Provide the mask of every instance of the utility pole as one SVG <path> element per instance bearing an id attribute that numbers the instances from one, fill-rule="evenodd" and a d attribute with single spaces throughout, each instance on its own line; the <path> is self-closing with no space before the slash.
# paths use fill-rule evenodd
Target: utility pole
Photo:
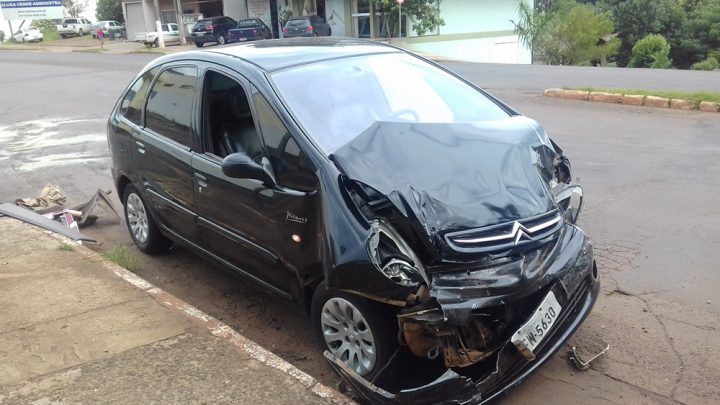
<path id="1" fill-rule="evenodd" d="M 404 2 L 404 0 L 396 0 L 396 1 L 399 6 L 399 15 L 398 13 L 399 18 L 398 22 L 399 38 L 400 40 L 402 37 L 402 5 Z"/>
<path id="2" fill-rule="evenodd" d="M 186 35 L 184 22 L 182 19 L 182 11 L 181 0 L 176 0 L 176 11 L 178 27 L 181 45 L 186 45 Z"/>
<path id="3" fill-rule="evenodd" d="M 153 0 L 156 20 L 155 21 L 157 35 L 158 47 L 162 48 L 166 47 L 165 46 L 160 18 L 160 13 L 159 9 L 158 0 Z"/>

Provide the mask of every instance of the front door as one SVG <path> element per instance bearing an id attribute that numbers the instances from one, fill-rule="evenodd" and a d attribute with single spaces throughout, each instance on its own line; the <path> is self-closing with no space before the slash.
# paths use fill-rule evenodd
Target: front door
<path id="1" fill-rule="evenodd" d="M 177 236 L 192 242 L 196 240 L 196 218 L 191 164 L 192 158 L 194 105 L 197 76 L 197 66 L 173 66 L 161 72 L 147 96 L 144 127 L 133 129 L 132 156 L 144 194 L 163 228 Z"/>
<path id="2" fill-rule="evenodd" d="M 206 72 L 203 84 L 203 137 L 205 153 L 197 155 L 193 161 L 199 233 L 203 247 L 217 256 L 231 267 L 273 291 L 289 298 L 299 294 L 297 289 L 306 264 L 297 257 L 317 257 L 311 249 L 315 241 L 315 223 L 311 221 L 317 193 L 313 186 L 302 189 L 267 185 L 260 180 L 231 178 L 224 175 L 221 169 L 222 159 L 231 153 L 243 152 L 257 161 L 269 158 L 278 179 L 288 178 L 290 183 L 299 179 L 313 185 L 313 180 L 307 180 L 308 171 L 290 176 L 283 175 L 284 171 L 292 170 L 296 162 L 281 162 L 274 157 L 270 146 L 263 143 L 261 135 L 263 129 L 269 134 L 274 123 L 263 123 L 257 113 L 259 108 L 250 108 L 254 103 L 247 90 L 252 88 L 244 79 L 220 70 L 211 69 Z M 284 147 L 295 143 L 287 136 Z M 309 175 L 314 178 L 313 170 L 309 170 Z"/>

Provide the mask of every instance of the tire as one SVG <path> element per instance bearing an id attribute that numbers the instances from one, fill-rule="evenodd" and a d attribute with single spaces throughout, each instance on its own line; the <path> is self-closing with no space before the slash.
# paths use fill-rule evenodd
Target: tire
<path id="1" fill-rule="evenodd" d="M 84 34 L 83 30 L 81 29 L 79 29 L 78 34 L 78 36 L 82 37 Z"/>
<path id="2" fill-rule="evenodd" d="M 123 203 L 126 222 L 131 238 L 140 251 L 150 254 L 164 252 L 169 248 L 171 243 L 159 230 L 146 203 L 142 197 L 132 185 L 128 185 L 125 189 L 123 195 Z"/>
<path id="3" fill-rule="evenodd" d="M 398 330 L 396 317 L 389 307 L 366 299 L 359 296 L 327 288 L 324 280 L 316 289 L 313 295 L 311 306 L 311 319 L 316 338 L 322 350 L 327 350 L 337 356 L 351 368 L 368 380 L 372 380 L 375 376 L 386 364 L 398 346 Z M 361 349 L 359 354 L 353 350 L 353 346 L 357 348 L 374 348 L 374 361 L 370 361 L 372 355 Z M 354 318 L 343 317 L 351 311 L 355 314 Z M 337 339 L 328 342 L 327 336 L 333 336 Z M 361 356 L 366 362 L 359 361 Z"/>
<path id="4" fill-rule="evenodd" d="M 67 34 L 61 34 L 61 38 L 66 39 L 67 38 Z"/>
<path id="5" fill-rule="evenodd" d="M 195 42 L 196 47 L 201 48 L 199 47 L 203 47 L 204 44 L 199 42 Z"/>
<path id="6" fill-rule="evenodd" d="M 220 45 L 224 45 L 226 42 L 225 36 L 222 34 L 220 34 L 217 39 L 217 44 Z"/>
<path id="7" fill-rule="evenodd" d="M 151 47 L 154 46 L 157 48 L 159 47 L 159 38 L 156 38 L 151 45 Z"/>

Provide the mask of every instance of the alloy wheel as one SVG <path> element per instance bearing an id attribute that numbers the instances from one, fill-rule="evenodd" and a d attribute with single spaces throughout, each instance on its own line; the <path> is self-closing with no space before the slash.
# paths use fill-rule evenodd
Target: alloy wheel
<path id="1" fill-rule="evenodd" d="M 376 347 L 373 335 L 366 320 L 360 311 L 350 302 L 342 298 L 335 297 L 328 300 L 323 306 L 320 318 L 323 336 L 329 351 L 344 362 L 357 373 L 364 376 L 373 371 L 377 358 Z"/>
<path id="2" fill-rule="evenodd" d="M 134 238 L 138 244 L 144 244 L 148 241 L 149 231 L 148 214 L 142 201 L 138 195 L 132 192 L 128 197 L 126 202 L 127 220 Z"/>

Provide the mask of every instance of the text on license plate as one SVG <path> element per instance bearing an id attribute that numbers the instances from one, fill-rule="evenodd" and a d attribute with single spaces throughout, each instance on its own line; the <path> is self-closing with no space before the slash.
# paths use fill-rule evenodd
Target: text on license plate
<path id="1" fill-rule="evenodd" d="M 545 337 L 556 321 L 562 309 L 553 292 L 551 290 L 537 308 L 535 312 L 527 322 L 515 332 L 511 339 L 511 341 L 527 359 L 534 359 L 533 351 Z"/>

